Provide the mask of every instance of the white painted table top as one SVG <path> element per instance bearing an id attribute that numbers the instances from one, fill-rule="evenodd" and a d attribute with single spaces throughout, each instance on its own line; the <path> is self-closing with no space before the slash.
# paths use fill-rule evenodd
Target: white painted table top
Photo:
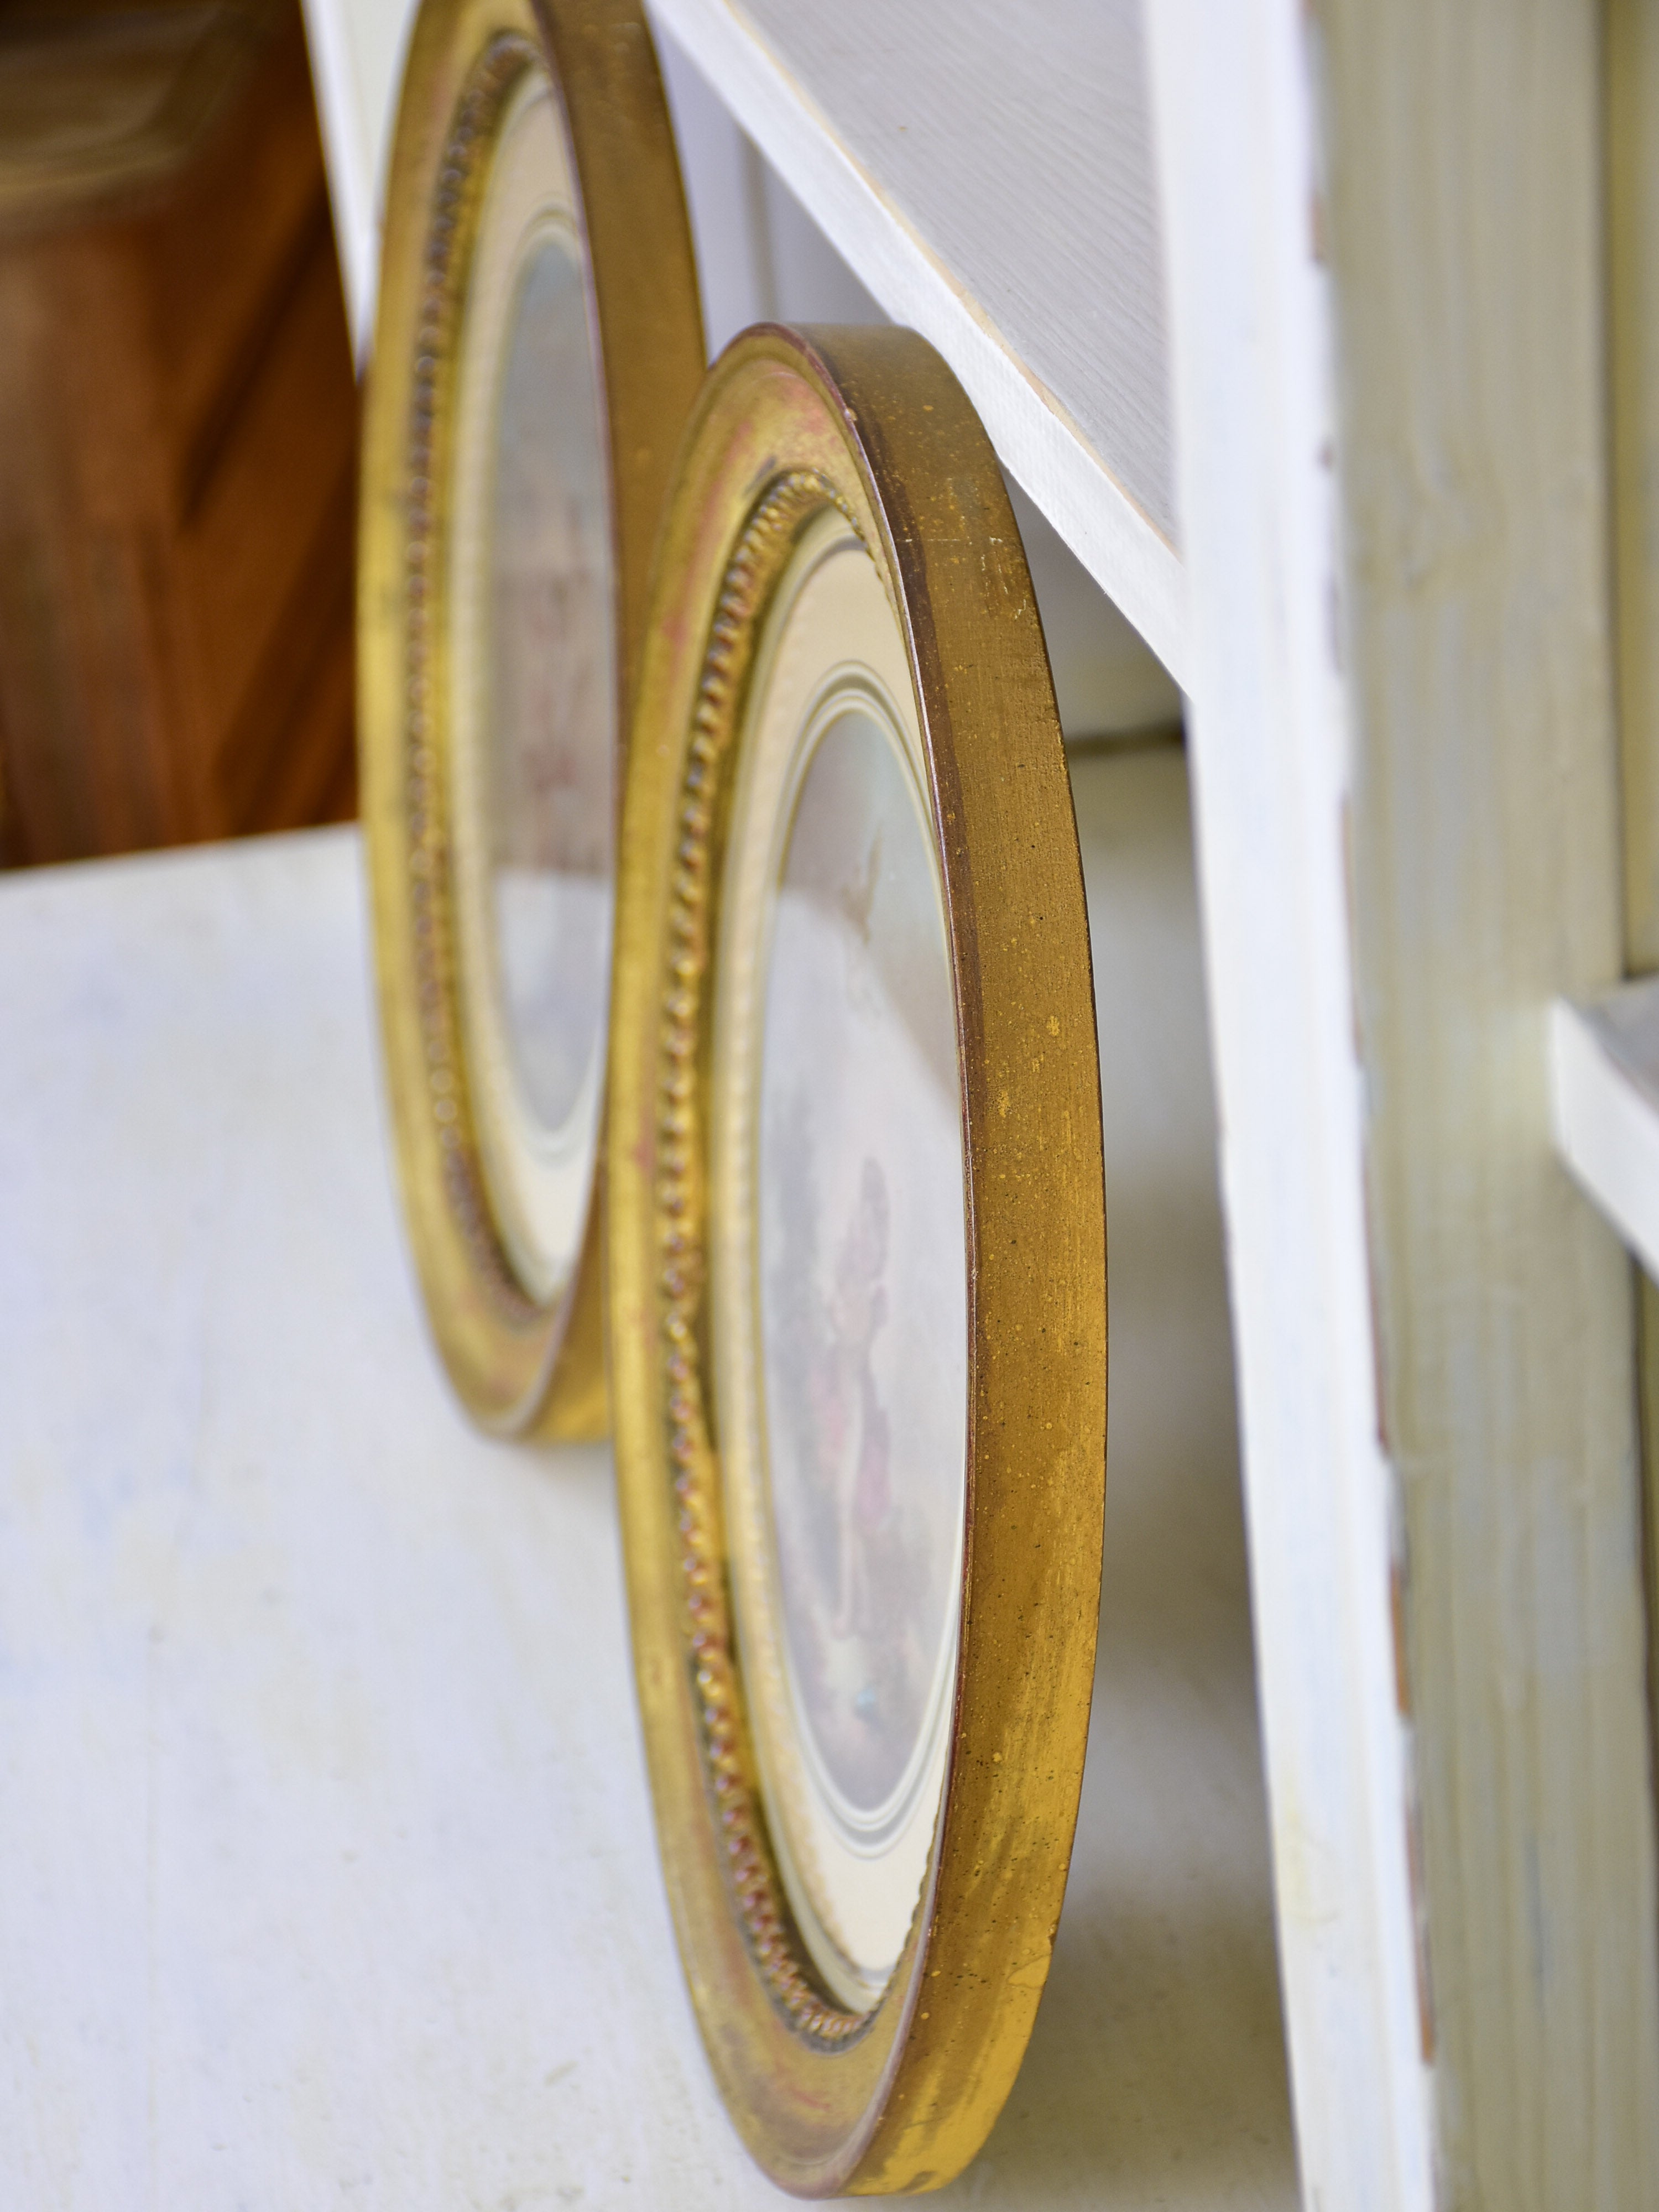
<path id="1" fill-rule="evenodd" d="M 398 1232 L 377 1099 L 356 837 L 329 833 L 17 878 L 0 888 L 0 2201 L 32 2208 L 747 2208 L 785 2202 L 747 2165 L 709 2086 L 672 1953 L 637 1743 L 606 1454 L 505 1449 L 468 1431 L 429 1354 Z M 1231 1392 L 1182 763 L 1168 752 L 1079 767 L 1106 1050 L 1114 1251 L 1114 1462 L 1101 1680 L 1073 1880 L 1031 2055 L 988 2151 L 940 2203 L 1006 2208 L 1287 2207 L 1294 2202 L 1234 1457 Z"/>

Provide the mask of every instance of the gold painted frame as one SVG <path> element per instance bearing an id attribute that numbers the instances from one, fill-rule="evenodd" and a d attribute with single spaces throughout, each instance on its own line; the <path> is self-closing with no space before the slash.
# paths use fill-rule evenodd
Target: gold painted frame
<path id="1" fill-rule="evenodd" d="M 618 746 L 629 725 L 655 532 L 679 436 L 702 378 L 704 356 L 696 272 L 676 152 L 649 31 L 638 0 L 425 0 L 411 35 L 390 174 L 375 349 L 365 401 L 359 556 L 359 702 L 362 805 L 371 885 L 385 1061 L 405 1216 L 431 1327 L 453 1385 L 475 1419 L 494 1431 L 548 1437 L 601 1435 L 606 1420 L 602 1252 L 605 1175 L 602 1130 L 580 1255 L 571 1282 L 545 1300 L 526 1290 L 488 1196 L 469 1083 L 456 935 L 455 854 L 449 796 L 447 684 L 452 447 L 469 264 L 496 128 L 526 70 L 545 72 L 563 122 L 586 265 L 590 315 L 608 458 L 617 662 Z"/>
<path id="2" fill-rule="evenodd" d="M 1069 1861 L 1089 1717 L 1100 1577 L 1106 1413 L 1105 1219 L 1097 1047 L 1086 918 L 1071 795 L 1042 637 L 1016 526 L 984 430 L 948 368 L 913 332 L 760 328 L 735 342 L 703 388 L 665 522 L 625 788 L 610 1084 L 611 1355 L 618 1471 L 638 1682 L 668 1895 L 712 2069 L 744 2142 L 774 2179 L 799 2194 L 902 2192 L 939 2186 L 974 2156 L 1012 2085 L 1045 1979 Z M 708 1359 L 710 1054 L 724 835 L 756 638 L 793 547 L 827 507 L 839 507 L 877 563 L 902 634 L 923 741 L 956 1001 L 968 1198 L 969 1437 L 958 1651 L 948 1777 L 921 1899 L 895 1972 L 867 2013 L 843 2010 L 817 1979 L 792 1917 L 767 1831 L 733 1626 Z"/>

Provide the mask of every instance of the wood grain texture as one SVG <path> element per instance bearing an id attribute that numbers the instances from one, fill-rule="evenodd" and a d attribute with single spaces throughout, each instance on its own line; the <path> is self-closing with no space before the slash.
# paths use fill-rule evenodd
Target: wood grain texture
<path id="1" fill-rule="evenodd" d="M 85 218 L 93 211 L 130 206 L 135 197 L 165 187 L 234 102 L 281 17 L 281 0 L 167 0 L 158 5 L 126 0 L 58 0 L 58 5 L 10 6 L 0 21 L 0 227 L 23 227 Z"/>
<path id="2" fill-rule="evenodd" d="M 1623 1256 L 1550 1155 L 1546 1023 L 1550 996 L 1604 985 L 1619 967 L 1618 835 L 1605 538 L 1597 9 L 1577 0 L 1469 5 L 1160 0 L 1149 15 L 1170 246 L 1181 490 L 1193 609 L 1193 748 L 1239 1346 L 1262 1698 L 1300 2149 L 1309 2201 L 1346 2207 L 1626 2208 L 1659 2195 L 1653 1827 L 1644 1711 L 1630 1285 Z"/>
<path id="3" fill-rule="evenodd" d="M 1608 389 L 1611 412 L 1612 538 L 1623 814 L 1625 964 L 1639 975 L 1659 969 L 1659 6 L 1652 0 L 1607 0 L 1605 23 L 1606 163 Z M 1656 1731 L 1650 1755 L 1659 1780 L 1659 1288 L 1650 1273 L 1638 1277 L 1638 1358 L 1641 1370 L 1650 1717 Z"/>
<path id="4" fill-rule="evenodd" d="M 1626 959 L 1633 973 L 1659 968 L 1659 8 L 1653 0 L 1607 0 L 1605 76 L 1607 240 L 1607 316 L 1615 629 L 1623 785 Z"/>
<path id="5" fill-rule="evenodd" d="M 167 184 L 117 208 L 100 194 L 91 218 L 0 233 L 0 765 L 5 783 L 0 848 L 12 862 L 58 860 L 339 817 L 352 808 L 351 613 L 356 404 L 301 24 L 290 7 L 225 111 Z M 76 44 L 65 33 L 55 54 L 70 107 Z"/>
<path id="6" fill-rule="evenodd" d="M 1384 1435 L 1399 1492 L 1401 1602 L 1415 1744 L 1442 2203 L 1537 2212 L 1610 2212 L 1659 2200 L 1659 1957 L 1644 1686 L 1631 1284 L 1623 1254 L 1551 1157 L 1546 1022 L 1550 996 L 1603 987 L 1620 967 L 1618 796 L 1606 557 L 1599 9 L 1583 0 L 1475 0 L 1462 8 L 1323 0 L 1325 243 L 1335 301 L 1344 520 L 1340 629 L 1353 722 L 1350 814 L 1357 1015 L 1366 1073 L 1368 1192 Z"/>

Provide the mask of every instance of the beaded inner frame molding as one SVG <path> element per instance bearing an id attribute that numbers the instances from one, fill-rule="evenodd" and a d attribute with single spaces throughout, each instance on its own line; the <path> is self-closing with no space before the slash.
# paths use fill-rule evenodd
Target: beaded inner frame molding
<path id="1" fill-rule="evenodd" d="M 806 1963 L 765 1830 L 741 1692 L 706 1357 L 709 1220 L 708 1063 L 714 969 L 714 832 L 729 805 L 738 725 L 761 617 L 805 526 L 828 506 L 853 519 L 830 482 L 813 470 L 784 472 L 768 486 L 748 516 L 724 573 L 698 689 L 680 787 L 659 1042 L 655 1201 L 661 1358 L 690 1652 L 694 1662 L 706 1788 L 722 1837 L 732 1903 L 756 1967 L 781 2012 L 816 2047 L 838 2049 L 868 2029 L 874 2011 L 848 2012 L 826 1996 Z"/>
<path id="2" fill-rule="evenodd" d="M 374 359 L 365 408 L 359 563 L 359 716 L 362 811 L 370 870 L 385 1058 L 404 1212 L 431 1328 L 457 1393 L 482 1425 L 506 1433 L 554 1437 L 602 1435 L 607 1422 L 602 1280 L 604 1158 L 596 1162 L 585 1237 L 572 1277 L 548 1297 L 527 1289 L 511 1258 L 483 1168 L 458 945 L 458 883 L 448 692 L 458 387 L 478 222 L 502 118 L 528 71 L 549 85 L 563 131 L 585 260 L 607 459 L 617 643 L 617 747 L 628 726 L 653 543 L 679 434 L 701 380 L 704 360 L 696 274 L 675 149 L 648 28 L 636 0 L 425 0 L 411 36 L 390 174 Z"/>
<path id="3" fill-rule="evenodd" d="M 914 333 L 882 330 L 796 332 L 763 328 L 737 341 L 704 387 L 665 522 L 624 799 L 610 1102 L 611 1340 L 617 1455 L 636 1665 L 663 1860 L 681 1950 L 709 2059 L 735 2123 L 768 2172 L 797 2193 L 894 2192 L 939 2186 L 974 2155 L 1012 2086 L 1040 1996 L 1063 1893 L 1086 1736 L 1099 1584 L 1106 1406 L 1104 1213 L 1093 1000 L 1075 828 L 1048 669 L 1018 534 L 985 434 L 945 365 Z M 944 885 L 963 1112 L 969 1346 L 966 1519 L 951 1740 L 944 1796 L 914 1920 L 892 1976 L 869 2009 L 852 2012 L 829 1993 L 797 1927 L 768 1826 L 734 1614 L 711 1342 L 711 1113 L 726 823 L 752 714 L 749 690 L 770 600 L 804 535 L 833 507 L 871 555 L 902 636 L 926 758 L 932 836 Z"/>
<path id="4" fill-rule="evenodd" d="M 437 726 L 445 715 L 444 665 L 447 622 L 444 495 L 453 471 L 454 386 L 469 269 L 495 133 L 511 92 L 526 71 L 541 66 L 538 50 L 520 33 L 493 36 L 473 64 L 449 127 L 430 198 L 408 412 L 404 598 L 405 686 L 403 759 L 407 793 L 404 860 L 409 879 L 416 1008 L 428 1100 L 448 1206 L 469 1253 L 473 1275 L 493 1313 L 511 1330 L 534 1327 L 538 1309 L 515 1274 L 495 1224 L 483 1172 L 465 1054 L 455 941 L 455 861 L 445 746 Z"/>

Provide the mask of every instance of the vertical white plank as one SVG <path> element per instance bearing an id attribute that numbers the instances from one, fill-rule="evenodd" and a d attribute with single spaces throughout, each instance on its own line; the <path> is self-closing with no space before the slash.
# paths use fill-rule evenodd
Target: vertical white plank
<path id="1" fill-rule="evenodd" d="M 1376 1396 L 1364 1208 L 1362 1072 L 1356 1052 L 1344 836 L 1349 720 L 1332 618 L 1337 567 L 1327 276 L 1316 258 L 1314 97 L 1303 10 L 1291 0 L 1149 0 L 1147 24 L 1168 247 L 1181 523 L 1189 589 L 1189 726 L 1232 1275 L 1259 1670 L 1292 2075 L 1305 2200 L 1330 2212 L 1424 2212 L 1433 2200 L 1428 2070 L 1420 2035 L 1408 1844 L 1408 1766 L 1391 1630 L 1392 1490 Z"/>
<path id="2" fill-rule="evenodd" d="M 1608 339 L 1613 465 L 1613 549 L 1624 834 L 1626 965 L 1637 975 L 1659 969 L 1659 0 L 1607 0 L 1606 20 Z M 1659 1718 L 1659 1286 L 1648 1274 L 1638 1281 L 1646 1491 L 1644 1508 L 1650 1717 Z"/>
<path id="3" fill-rule="evenodd" d="M 1547 1044 L 1549 1000 L 1604 988 L 1621 966 L 1619 796 L 1609 611 L 1602 19 L 1595 0 L 1397 0 L 1387 9 L 1335 0 L 1323 10 L 1327 242 L 1336 298 L 1346 537 L 1341 629 L 1357 732 L 1351 819 L 1358 1011 L 1369 1078 L 1369 1168 L 1379 1356 L 1404 1528 L 1402 1610 L 1414 1720 L 1436 2055 L 1438 2146 L 1447 2202 L 1549 2212 L 1617 2212 L 1659 2201 L 1659 1973 L 1640 1589 L 1632 1282 L 1624 1255 L 1551 1154 Z"/>
<path id="4" fill-rule="evenodd" d="M 1264 1713 L 1298 2126 L 1310 2203 L 1611 2211 L 1659 2202 L 1659 2050 L 1653 1838 L 1645 1731 L 1629 1270 L 1549 1154 L 1547 1022 L 1550 997 L 1604 987 L 1620 963 L 1619 850 L 1606 564 L 1599 12 L 1588 0 L 1214 4 L 1156 0 L 1150 11 L 1170 245 L 1183 531 L 1194 608 L 1194 765 L 1232 1243 Z"/>

